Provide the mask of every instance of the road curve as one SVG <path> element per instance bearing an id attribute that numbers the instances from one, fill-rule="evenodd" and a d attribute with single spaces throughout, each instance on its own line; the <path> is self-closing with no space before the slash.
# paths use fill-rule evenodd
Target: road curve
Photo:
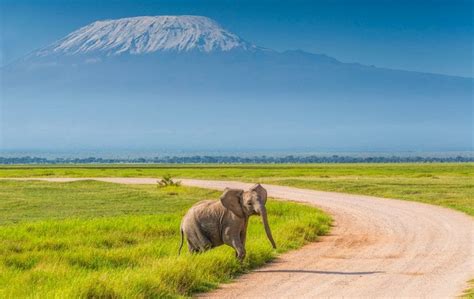
<path id="1" fill-rule="evenodd" d="M 466 281 L 474 277 L 474 220 L 465 214 L 440 207 L 406 201 L 384 199 L 366 196 L 317 191 L 264 184 L 271 197 L 307 203 L 317 206 L 331 214 L 336 223 L 329 236 L 321 238 L 321 242 L 311 243 L 298 250 L 281 255 L 276 261 L 248 274 L 242 276 L 234 282 L 223 285 L 215 291 L 201 295 L 201 297 L 232 297 L 247 298 L 251 297 L 290 298 L 352 297 L 423 297 L 440 298 L 457 297 L 466 287 Z M 247 188 L 251 184 L 229 181 L 220 181 L 181 179 L 184 185 L 221 190 L 226 187 Z M 108 182 L 130 184 L 156 184 L 156 179 L 146 178 L 88 178 Z M 55 181 L 70 181 L 78 179 L 60 178 L 49 178 L 42 180 Z"/>

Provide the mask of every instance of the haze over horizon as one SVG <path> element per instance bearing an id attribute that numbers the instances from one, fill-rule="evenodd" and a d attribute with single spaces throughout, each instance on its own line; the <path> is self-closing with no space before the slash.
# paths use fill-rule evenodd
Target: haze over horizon
<path id="1" fill-rule="evenodd" d="M 263 149 L 285 151 L 455 151 L 472 149 L 472 101 L 473 79 L 453 76 L 395 70 L 361 64 L 345 63 L 333 58 L 332 52 L 322 55 L 301 51 L 284 51 L 241 36 L 241 30 L 229 30 L 227 24 L 204 16 L 183 16 L 161 16 L 114 18 L 87 23 L 57 37 L 2 69 L 2 118 L 0 124 L 0 146 L 7 150 L 55 149 L 68 151 L 82 149 L 178 149 L 192 151 L 197 149 L 258 151 Z M 278 34 L 288 47 L 289 40 L 296 46 L 306 41 L 302 32 L 296 41 L 277 27 L 269 31 L 269 35 Z M 4 46 L 11 34 L 2 34 L 2 57 L 11 57 L 8 48 L 22 49 L 21 44 Z M 289 11 L 295 13 L 311 27 L 312 15 Z M 463 54 L 442 61 L 451 64 L 450 73 Z M 453 42 L 448 45 L 458 51 L 466 49 Z M 285 20 L 298 29 L 299 20 Z M 390 28 L 399 34 L 406 34 L 406 29 Z M 363 30 L 364 25 L 356 22 L 353 28 Z M 420 30 L 419 24 L 411 24 L 411 30 Z M 425 41 L 421 37 L 417 46 L 422 47 Z M 410 56 L 405 52 L 390 57 Z M 463 31 L 453 23 L 452 30 Z M 368 21 L 367 28 L 378 28 Z M 393 42 L 393 38 L 387 37 L 382 41 Z M 352 48 L 346 48 L 344 53 L 352 53 Z M 249 24 L 239 23 L 244 30 Z M 73 1 L 65 7 L 78 5 Z M 441 49 L 432 48 L 431 54 Z"/>

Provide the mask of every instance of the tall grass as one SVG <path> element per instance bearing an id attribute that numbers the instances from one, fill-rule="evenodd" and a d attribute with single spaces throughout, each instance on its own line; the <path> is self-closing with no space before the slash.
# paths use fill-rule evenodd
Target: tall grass
<path id="1" fill-rule="evenodd" d="M 15 197 L 9 199 L 8 219 L 0 228 L 0 298 L 17 298 L 21 297 L 42 298 L 86 297 L 91 298 L 151 298 L 188 296 L 196 292 L 206 291 L 242 273 L 273 259 L 277 253 L 297 248 L 329 231 L 330 219 L 318 210 L 304 205 L 269 200 L 267 204 L 270 222 L 279 250 L 273 251 L 258 217 L 253 217 L 250 222 L 247 247 L 248 255 L 242 265 L 237 261 L 231 248 L 223 246 L 195 256 L 188 253 L 177 255 L 180 238 L 179 233 L 179 222 L 186 209 L 204 195 L 215 198 L 218 193 L 201 189 L 184 187 L 126 186 L 95 182 L 78 182 L 65 184 L 38 182 L 10 182 L 6 189 L 12 191 L 17 190 Z M 54 205 L 55 212 L 51 211 L 31 221 L 26 217 L 20 217 L 24 211 L 45 212 L 47 207 L 41 205 L 42 198 L 50 205 L 57 201 L 63 203 Z M 49 191 L 44 193 L 32 191 L 20 192 L 29 188 Z M 5 208 L 0 210 L 0 217 L 4 216 Z M 83 199 L 87 202 L 88 210 L 84 206 Z M 114 210 L 114 206 L 122 207 Z"/>

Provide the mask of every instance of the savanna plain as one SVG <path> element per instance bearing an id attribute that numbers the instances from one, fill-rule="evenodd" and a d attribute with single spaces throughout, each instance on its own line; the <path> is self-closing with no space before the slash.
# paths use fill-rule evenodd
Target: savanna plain
<path id="1" fill-rule="evenodd" d="M 318 209 L 300 204 L 270 200 L 267 204 L 270 224 L 279 249 L 274 251 L 266 239 L 263 228 L 258 217 L 251 218 L 247 249 L 248 255 L 242 265 L 235 258 L 232 249 L 224 246 L 202 254 L 192 256 L 187 253 L 178 256 L 180 219 L 192 204 L 202 199 L 218 199 L 220 192 L 181 186 L 158 187 L 154 185 L 122 185 L 87 180 L 65 183 L 30 181 L 0 180 L 0 297 L 139 297 L 146 298 L 187 296 L 214 288 L 219 284 L 273 259 L 278 253 L 297 248 L 330 231 L 331 218 Z M 168 174 L 175 178 L 194 178 L 256 182 L 320 190 L 369 195 L 415 201 L 443 206 L 474 216 L 473 163 L 440 164 L 322 164 L 300 165 L 37 165 L 0 166 L 0 178 L 71 177 L 143 177 L 160 178 Z"/>

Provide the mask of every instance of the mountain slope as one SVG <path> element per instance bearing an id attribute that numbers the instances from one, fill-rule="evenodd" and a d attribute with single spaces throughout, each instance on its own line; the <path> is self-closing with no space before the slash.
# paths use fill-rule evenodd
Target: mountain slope
<path id="1" fill-rule="evenodd" d="M 225 30 L 213 21 L 203 17 L 177 16 L 131 18 L 96 22 L 80 29 L 53 44 L 31 54 L 3 71 L 3 90 L 4 127 L 2 134 L 4 145 L 9 147 L 50 146 L 120 147 L 201 148 L 287 148 L 377 150 L 391 149 L 404 150 L 461 149 L 470 148 L 473 79 L 387 69 L 344 63 L 328 56 L 297 51 L 278 52 L 258 47 Z"/>

